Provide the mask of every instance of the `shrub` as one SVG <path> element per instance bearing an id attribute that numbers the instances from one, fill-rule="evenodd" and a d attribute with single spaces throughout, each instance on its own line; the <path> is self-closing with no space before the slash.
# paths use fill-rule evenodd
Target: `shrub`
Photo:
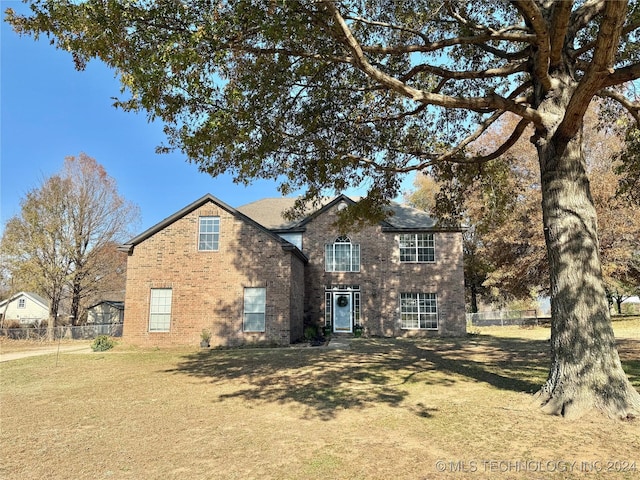
<path id="1" fill-rule="evenodd" d="M 94 352 L 101 351 L 105 351 L 110 349 L 114 347 L 116 342 L 107 335 L 101 335 L 96 337 L 94 341 L 91 346 L 91 347 Z"/>
<path id="2" fill-rule="evenodd" d="M 310 326 L 306 326 L 304 330 L 304 336 L 305 340 L 311 340 L 317 337 L 317 327 Z"/>

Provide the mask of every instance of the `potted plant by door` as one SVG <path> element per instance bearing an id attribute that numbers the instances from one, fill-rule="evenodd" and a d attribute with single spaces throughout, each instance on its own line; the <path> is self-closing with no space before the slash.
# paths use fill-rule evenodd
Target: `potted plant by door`
<path id="1" fill-rule="evenodd" d="M 354 336 L 357 337 L 361 337 L 363 333 L 364 329 L 363 325 L 357 324 L 354 327 Z"/>
<path id="2" fill-rule="evenodd" d="M 327 337 L 331 336 L 332 330 L 332 325 L 330 324 L 328 324 L 323 327 L 323 333 L 325 337 Z"/>
<path id="3" fill-rule="evenodd" d="M 211 332 L 207 329 L 203 329 L 201 333 L 201 340 L 200 344 L 201 348 L 208 348 L 210 345 Z"/>

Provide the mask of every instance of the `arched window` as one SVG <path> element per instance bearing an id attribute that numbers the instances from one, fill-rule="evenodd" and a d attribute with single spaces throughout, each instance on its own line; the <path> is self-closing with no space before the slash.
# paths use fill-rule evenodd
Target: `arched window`
<path id="1" fill-rule="evenodd" d="M 334 243 L 325 245 L 325 270 L 328 272 L 360 272 L 360 244 L 353 244 L 348 236 L 340 236 L 335 239 Z"/>

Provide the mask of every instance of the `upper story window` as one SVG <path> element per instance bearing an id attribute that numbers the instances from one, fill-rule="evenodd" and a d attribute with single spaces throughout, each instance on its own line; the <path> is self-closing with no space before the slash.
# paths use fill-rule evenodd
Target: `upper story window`
<path id="1" fill-rule="evenodd" d="M 434 233 L 413 233 L 411 234 L 401 234 L 399 239 L 400 249 L 400 261 L 409 263 L 410 262 L 415 263 L 426 262 L 430 263 L 435 262 L 435 248 Z"/>
<path id="2" fill-rule="evenodd" d="M 350 238 L 346 236 L 341 236 L 336 239 L 334 243 L 325 245 L 325 271 L 330 272 L 360 272 L 360 244 L 352 244 Z"/>
<path id="3" fill-rule="evenodd" d="M 220 218 L 216 216 L 199 217 L 199 228 L 198 251 L 217 251 L 219 246 L 220 222 Z"/>
<path id="4" fill-rule="evenodd" d="M 18 308 L 22 309 L 26 308 L 26 299 L 22 298 L 21 297 L 18 301 Z"/>

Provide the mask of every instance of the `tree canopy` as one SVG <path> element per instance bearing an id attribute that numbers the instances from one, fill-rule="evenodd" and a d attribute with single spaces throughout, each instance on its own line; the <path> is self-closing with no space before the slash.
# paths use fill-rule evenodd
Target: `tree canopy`
<path id="1" fill-rule="evenodd" d="M 129 229 L 138 217 L 137 207 L 121 197 L 114 179 L 107 174 L 104 168 L 91 157 L 82 154 L 77 157 L 66 157 L 63 171 L 44 180 L 41 185 L 29 192 L 21 202 L 21 212 L 8 220 L 0 245 L 6 269 L 16 287 L 32 290 L 43 295 L 50 300 L 50 316 L 56 321 L 62 300 L 69 298 L 68 311 L 74 323 L 78 322 L 82 313 L 80 308 L 83 301 L 100 293 L 112 295 L 114 287 L 124 291 L 124 274 L 123 255 L 117 251 L 118 242 L 123 241 L 130 233 Z"/>
<path id="2" fill-rule="evenodd" d="M 424 169 L 445 161 L 465 161 L 464 148 L 507 111 L 523 119 L 495 154 L 486 154 L 484 161 L 506 150 L 529 124 L 558 131 L 558 135 L 571 138 L 588 103 L 595 94 L 605 97 L 637 114 L 638 106 L 614 88 L 638 77 L 637 5 L 627 8 L 625 2 L 559 2 L 551 8 L 533 0 L 510 2 L 457 2 L 426 0 L 399 2 L 392 0 L 352 1 L 176 1 L 145 3 L 112 0 L 79 2 L 32 2 L 33 16 L 22 17 L 8 10 L 8 18 L 18 32 L 50 35 L 57 47 L 70 51 L 78 69 L 97 57 L 115 69 L 130 96 L 116 101 L 125 110 L 142 110 L 166 123 L 168 144 L 159 149 L 179 148 L 204 171 L 214 175 L 230 171 L 240 183 L 263 177 L 279 180 L 283 194 L 305 187 L 311 200 L 327 189 L 338 190 L 365 182 L 373 198 L 385 200 L 398 194 L 398 173 Z M 531 96 L 538 87 L 540 96 L 555 89 L 553 70 L 569 68 L 580 86 L 564 120 L 537 108 Z"/>
<path id="3" fill-rule="evenodd" d="M 385 203 L 397 193 L 401 174 L 428 169 L 456 172 L 455 164 L 488 162 L 506 152 L 531 124 L 539 162 L 543 226 L 549 267 L 552 317 L 551 366 L 548 380 L 539 392 L 545 411 L 572 417 L 594 408 L 622 418 L 640 412 L 640 397 L 624 374 L 615 348 L 598 251 L 597 221 L 584 158 L 583 117 L 593 99 L 600 96 L 609 106 L 609 118 L 629 117 L 628 138 L 636 138 L 640 107 L 632 82 L 640 78 L 640 4 L 619 0 L 540 1 L 530 0 L 460 2 L 445 0 L 268 0 L 131 2 L 127 0 L 90 0 L 83 2 L 43 0 L 32 2 L 30 15 L 18 15 L 8 8 L 7 19 L 20 34 L 48 35 L 57 47 L 70 51 L 78 69 L 97 57 L 116 70 L 128 95 L 115 103 L 126 110 L 142 110 L 166 123 L 167 144 L 159 150 L 178 148 L 208 174 L 232 173 L 240 183 L 257 178 L 277 179 L 283 194 L 304 188 L 298 207 L 318 199 L 326 190 L 366 185 L 369 193 L 355 214 L 378 220 L 386 214 Z M 468 147 L 509 111 L 520 120 L 494 151 L 479 157 L 468 154 Z M 622 166 L 630 179 L 640 171 L 637 149 L 630 149 Z"/>

